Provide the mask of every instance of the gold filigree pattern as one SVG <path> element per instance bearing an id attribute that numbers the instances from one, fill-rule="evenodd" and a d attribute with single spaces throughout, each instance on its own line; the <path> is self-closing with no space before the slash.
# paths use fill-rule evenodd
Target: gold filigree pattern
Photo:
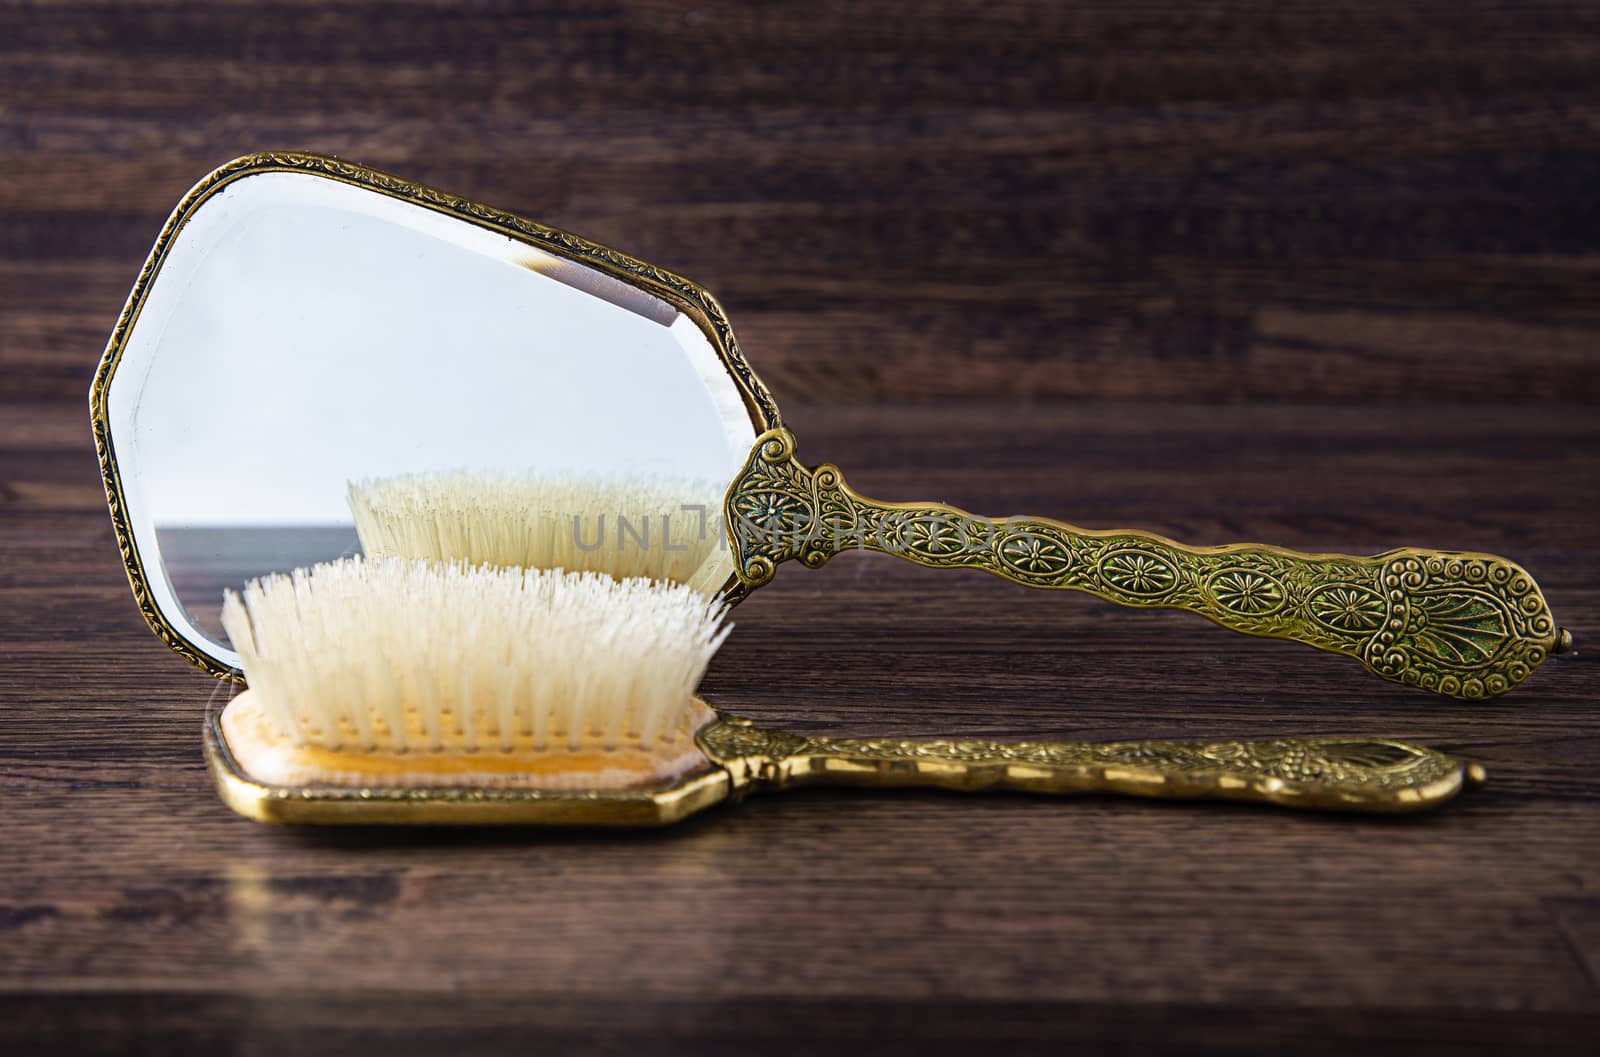
<path id="1" fill-rule="evenodd" d="M 1255 741 L 1145 741 L 1102 743 L 820 738 L 763 730 L 738 717 L 724 715 L 701 731 L 697 740 L 708 756 L 729 770 L 736 792 L 777 790 L 804 784 L 933 787 L 970 791 L 996 789 L 1043 793 L 1118 793 L 1157 797 L 1242 799 L 1304 807 L 1396 812 L 1430 808 L 1454 796 L 1467 778 L 1482 780 L 1481 771 L 1432 750 L 1388 739 L 1284 738 Z"/>
<path id="2" fill-rule="evenodd" d="M 1152 600 L 1164 597 L 1176 588 L 1180 579 L 1177 568 L 1164 557 L 1147 551 L 1131 549 L 1122 551 L 1115 551 L 1103 557 L 1098 563 L 1098 572 L 1105 582 L 1129 596 Z"/>
<path id="3" fill-rule="evenodd" d="M 782 561 L 798 559 L 815 568 L 840 550 L 861 548 L 887 552 L 929 567 L 974 567 L 1026 586 L 1084 591 L 1126 606 L 1184 608 L 1240 633 L 1293 640 L 1355 658 L 1383 678 L 1453 697 L 1476 699 L 1498 696 L 1524 680 L 1540 662 L 1570 641 L 1555 623 L 1536 584 L 1518 565 L 1491 555 L 1405 549 L 1371 557 L 1302 554 L 1261 544 L 1198 548 L 1137 531 L 1093 532 L 1041 518 L 985 519 L 948 505 L 883 503 L 855 493 L 831 464 L 810 471 L 795 459 L 793 434 L 779 427 L 761 437 L 727 495 L 726 509 L 739 577 L 749 590 L 768 581 Z M 785 515 L 774 531 L 773 518 L 749 516 L 757 497 L 761 511 L 781 507 Z"/>
<path id="4" fill-rule="evenodd" d="M 1386 607 L 1382 596 L 1374 591 L 1351 585 L 1336 584 L 1323 587 L 1313 592 L 1307 599 L 1307 611 L 1314 619 L 1331 628 L 1341 631 L 1365 632 L 1374 630 L 1382 624 Z"/>
<path id="5" fill-rule="evenodd" d="M 1282 584 L 1272 577 L 1261 572 L 1239 569 L 1227 569 L 1211 577 L 1208 586 L 1211 594 L 1220 607 L 1233 612 L 1250 616 L 1261 616 L 1274 612 L 1283 605 L 1286 593 Z"/>

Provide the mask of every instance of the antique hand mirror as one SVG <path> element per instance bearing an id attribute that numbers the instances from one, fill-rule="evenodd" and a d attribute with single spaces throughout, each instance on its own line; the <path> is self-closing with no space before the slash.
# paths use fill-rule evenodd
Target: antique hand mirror
<path id="1" fill-rule="evenodd" d="M 1082 591 L 1125 606 L 1186 608 L 1238 633 L 1289 639 L 1355 658 L 1378 676 L 1456 698 L 1490 698 L 1520 683 L 1550 654 L 1569 646 L 1532 578 L 1516 564 L 1492 555 L 1406 548 L 1371 557 L 1302 553 L 1256 544 L 1193 548 L 1138 530 L 1088 531 L 1041 517 L 983 518 L 940 503 L 881 503 L 853 491 L 835 466 L 805 467 L 772 397 L 741 355 L 725 315 L 708 291 L 676 275 L 561 231 L 336 159 L 295 152 L 246 156 L 211 173 L 183 199 L 161 233 L 114 331 L 90 392 L 94 432 L 119 544 L 139 606 L 155 632 L 176 651 L 217 677 L 239 679 L 239 661 L 215 620 L 223 587 L 362 550 L 350 497 L 352 482 L 444 473 L 539 474 L 563 479 L 709 481 L 709 494 L 684 486 L 682 509 L 710 500 L 712 546 L 694 579 L 736 602 L 792 558 L 814 568 L 842 549 L 871 548 L 932 568 L 977 568 L 1024 586 Z"/>

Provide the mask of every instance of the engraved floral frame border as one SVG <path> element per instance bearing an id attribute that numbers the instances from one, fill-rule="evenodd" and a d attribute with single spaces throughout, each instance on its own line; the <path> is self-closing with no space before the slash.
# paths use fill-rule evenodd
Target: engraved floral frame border
<path id="1" fill-rule="evenodd" d="M 395 198 L 471 223 L 569 261 L 588 266 L 667 301 L 697 324 L 734 380 L 758 434 L 781 426 L 781 416 L 769 391 L 745 361 L 724 311 L 709 290 L 675 273 L 565 231 L 358 164 L 315 153 L 278 151 L 249 154 L 218 167 L 193 186 L 168 217 L 130 292 L 91 382 L 89 401 L 95 446 L 118 548 L 139 610 L 154 634 L 172 650 L 217 679 L 243 684 L 242 672 L 216 662 L 175 628 L 154 602 L 142 557 L 130 530 L 122 481 L 109 431 L 108 394 L 129 335 L 177 235 L 200 207 L 229 184 L 252 175 L 277 172 L 301 173 L 340 182 Z M 730 597 L 742 596 L 746 588 L 734 578 L 726 589 Z"/>

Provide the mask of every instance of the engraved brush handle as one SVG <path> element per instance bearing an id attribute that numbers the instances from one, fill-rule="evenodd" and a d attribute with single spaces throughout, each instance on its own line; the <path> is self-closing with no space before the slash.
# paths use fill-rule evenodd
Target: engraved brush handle
<path id="1" fill-rule="evenodd" d="M 1053 794 L 1105 793 L 1165 798 L 1242 800 L 1305 808 L 1390 813 L 1426 810 L 1453 798 L 1465 784 L 1483 782 L 1483 769 L 1422 747 L 1383 739 L 1307 738 L 1217 742 L 1143 741 L 1109 743 L 950 741 L 815 738 L 757 728 L 743 718 L 724 715 L 699 732 L 699 747 L 730 772 L 735 792 L 773 790 L 808 784 L 884 787 L 938 788 L 962 791 L 999 790 Z"/>
<path id="2" fill-rule="evenodd" d="M 747 590 L 770 580 L 778 563 L 795 558 L 814 568 L 842 549 L 863 548 L 889 553 L 920 565 L 939 568 L 975 568 L 1029 587 L 1083 591 L 1126 607 L 1187 609 L 1239 633 L 1293 640 L 1357 659 L 1377 676 L 1455 698 L 1478 699 L 1500 695 L 1525 679 L 1550 653 L 1570 648 L 1571 636 L 1557 626 L 1535 581 L 1515 563 L 1492 555 L 1406 548 L 1371 557 L 1300 553 L 1264 545 L 1192 547 L 1137 530 L 1091 531 L 1043 518 L 987 519 L 948 505 L 887 503 L 864 497 L 848 486 L 836 466 L 805 467 L 794 458 L 794 435 L 782 428 L 763 434 L 728 493 L 725 510 L 739 579 Z"/>

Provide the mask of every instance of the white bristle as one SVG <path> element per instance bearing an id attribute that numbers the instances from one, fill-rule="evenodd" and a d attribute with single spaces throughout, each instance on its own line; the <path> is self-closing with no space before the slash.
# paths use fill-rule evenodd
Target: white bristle
<path id="1" fill-rule="evenodd" d="M 279 734 L 297 746 L 370 751 L 509 751 L 519 735 L 531 736 L 536 749 L 577 747 L 581 739 L 599 739 L 606 750 L 628 745 L 645 749 L 684 718 L 706 666 L 731 628 L 723 623 L 726 609 L 686 586 L 593 573 L 480 567 L 421 560 L 353 558 L 250 581 L 242 595 L 226 592 L 222 618 L 252 690 L 261 697 Z M 422 743 L 408 739 L 409 725 Z"/>
<path id="2" fill-rule="evenodd" d="M 487 565 L 603 572 L 616 578 L 642 577 L 688 584 L 723 550 L 721 486 L 707 482 L 641 478 L 600 481 L 584 478 L 547 478 L 460 471 L 362 480 L 349 484 L 348 495 L 361 545 L 368 557 L 424 558 Z M 720 588 L 725 571 L 709 589 Z"/>

